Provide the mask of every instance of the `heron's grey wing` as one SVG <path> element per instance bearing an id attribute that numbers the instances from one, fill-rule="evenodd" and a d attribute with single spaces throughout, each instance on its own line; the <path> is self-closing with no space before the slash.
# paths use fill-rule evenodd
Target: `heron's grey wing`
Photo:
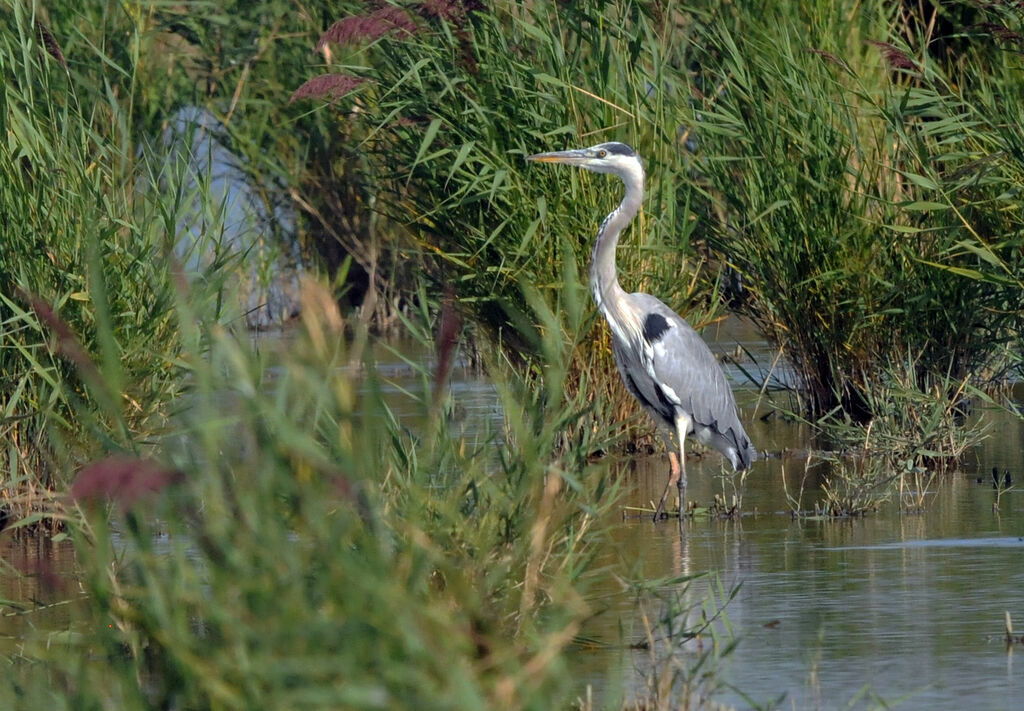
<path id="1" fill-rule="evenodd" d="M 745 467 L 756 454 L 739 420 L 734 397 L 722 368 L 705 342 L 686 321 L 658 299 L 645 293 L 631 294 L 634 305 L 644 314 L 643 331 L 645 364 L 653 381 L 657 383 L 666 398 L 685 412 L 699 425 L 710 430 L 711 438 L 708 443 Z M 728 449 L 732 449 L 736 457 L 729 456 Z"/>
<path id="2" fill-rule="evenodd" d="M 645 364 L 643 355 L 627 343 L 612 335 L 612 349 L 621 378 L 627 390 L 644 408 L 658 424 L 667 427 L 671 432 L 674 428 L 675 411 L 674 405 L 657 386 L 651 376 L 649 367 Z"/>

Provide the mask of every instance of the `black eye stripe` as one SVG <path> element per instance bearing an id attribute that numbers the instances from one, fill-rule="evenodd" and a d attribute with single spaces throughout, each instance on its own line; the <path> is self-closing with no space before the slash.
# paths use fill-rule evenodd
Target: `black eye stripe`
<path id="1" fill-rule="evenodd" d="M 628 157 L 635 157 L 636 153 L 631 147 L 625 144 L 617 142 L 609 142 L 593 147 L 597 156 L 602 158 L 614 155 L 620 155 Z"/>

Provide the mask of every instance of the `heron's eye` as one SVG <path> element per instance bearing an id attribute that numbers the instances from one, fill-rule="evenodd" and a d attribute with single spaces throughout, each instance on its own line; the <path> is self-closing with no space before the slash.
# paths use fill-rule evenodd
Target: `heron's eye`
<path id="1" fill-rule="evenodd" d="M 601 158 L 605 158 L 607 155 L 607 151 L 603 149 L 602 149 L 598 151 L 598 157 Z"/>

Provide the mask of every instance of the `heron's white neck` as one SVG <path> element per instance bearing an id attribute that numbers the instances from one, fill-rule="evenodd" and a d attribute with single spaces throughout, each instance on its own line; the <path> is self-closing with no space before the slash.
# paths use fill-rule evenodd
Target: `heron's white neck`
<path id="1" fill-rule="evenodd" d="M 618 241 L 622 232 L 639 210 L 642 204 L 644 175 L 642 166 L 637 159 L 616 172 L 625 185 L 625 194 L 619 206 L 606 217 L 599 228 L 592 254 L 590 268 L 590 280 L 593 296 L 597 305 L 613 330 L 623 340 L 630 341 L 631 335 L 626 329 L 638 332 L 640 327 L 627 304 L 624 291 L 618 283 L 615 258 Z"/>

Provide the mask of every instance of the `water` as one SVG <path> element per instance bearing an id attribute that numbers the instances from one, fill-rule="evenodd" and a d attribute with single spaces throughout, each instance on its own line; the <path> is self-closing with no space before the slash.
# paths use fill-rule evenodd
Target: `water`
<path id="1" fill-rule="evenodd" d="M 906 708 L 959 709 L 969 703 L 980 709 L 1018 709 L 1024 696 L 1024 645 L 1008 649 L 1002 639 L 1005 611 L 1009 611 L 1024 634 L 1024 423 L 998 410 L 978 413 L 991 423 L 991 436 L 964 463 L 961 471 L 931 482 L 924 513 L 902 514 L 892 502 L 863 517 L 832 520 L 793 519 L 782 482 L 784 475 L 789 490 L 804 510 L 825 499 L 819 484 L 829 464 L 807 460 L 805 451 L 816 446 L 807 427 L 770 416 L 771 403 L 749 388 L 737 396 L 749 434 L 760 448 L 787 455 L 758 462 L 741 487 L 745 515 L 736 520 L 703 519 L 687 522 L 681 535 L 675 522 L 652 523 L 648 518 L 630 515 L 613 530 L 613 541 L 597 564 L 606 568 L 593 594 L 593 608 L 604 611 L 591 619 L 580 635 L 607 645 L 579 652 L 574 661 L 582 692 L 589 684 L 597 697 L 643 689 L 650 652 L 627 647 L 644 639 L 633 597 L 622 594 L 618 576 L 627 578 L 641 569 L 648 578 L 709 572 L 711 576 L 691 583 L 685 593 L 697 608 L 719 582 L 726 590 L 741 586 L 724 611 L 740 643 L 716 670 L 722 687 L 713 699 L 738 708 L 768 704 L 784 695 L 780 708 L 866 708 L 901 701 Z M 742 368 L 766 376 L 775 356 L 749 329 L 727 321 L 717 333 L 716 352 L 734 352 L 738 343 L 749 354 L 725 365 L 733 382 L 743 382 Z M 667 457 L 657 454 L 612 464 L 632 486 L 623 507 L 643 507 L 660 498 L 667 474 Z M 723 474 L 722 459 L 715 455 L 688 460 L 689 498 L 705 505 L 718 495 L 731 497 L 738 482 Z M 500 412 L 486 406 L 489 385 L 463 373 L 464 402 L 480 417 L 500 417 Z M 1008 471 L 1021 489 L 1002 493 L 995 513 L 990 468 Z M 774 382 L 791 383 L 791 373 L 777 366 L 771 371 Z M 695 654 L 692 645 L 681 645 L 679 655 Z"/>
<path id="2" fill-rule="evenodd" d="M 624 573 L 640 564 L 649 577 L 710 571 L 725 588 L 741 587 L 724 612 L 741 643 L 718 668 L 719 679 L 760 705 L 786 694 L 782 708 L 841 708 L 867 690 L 889 703 L 906 698 L 907 708 L 959 708 L 968 702 L 984 709 L 1017 709 L 1024 694 L 1024 667 L 1014 669 L 1014 652 L 1002 642 L 1004 611 L 1010 611 L 1024 629 L 1024 493 L 1012 490 L 1001 497 L 1000 512 L 994 514 L 992 485 L 964 472 L 935 487 L 925 514 L 901 515 L 893 505 L 865 517 L 835 520 L 797 520 L 775 513 L 742 516 L 739 520 L 699 520 L 687 522 L 681 535 L 675 523 L 629 519 L 616 532 L 617 549 L 607 555 Z M 616 598 L 614 585 L 607 588 L 609 609 L 593 620 L 583 635 L 612 645 L 606 651 L 582 655 L 579 673 L 584 677 L 611 664 L 627 689 L 642 689 L 647 652 L 624 649 L 622 645 L 642 641 L 642 630 L 626 625 L 635 637 L 620 639 L 620 621 L 633 615 L 631 600 Z M 785 510 L 786 502 L 780 494 L 781 462 L 761 462 L 747 480 L 743 505 L 766 511 Z M 660 458 L 650 457 L 636 464 L 632 499 L 638 505 L 660 494 L 666 471 Z M 690 462 L 691 497 L 704 502 L 721 488 L 713 479 L 719 466 L 709 458 L 706 462 Z M 738 692 L 726 689 L 714 699 L 743 709 L 751 706 Z M 689 585 L 688 596 L 696 605 L 708 594 L 711 582 L 702 580 Z M 609 680 L 593 676 L 588 680 L 600 694 Z M 1020 429 L 1006 421 L 1002 431 Z M 870 706 L 866 697 L 855 708 Z"/>
<path id="3" fill-rule="evenodd" d="M 743 709 L 784 697 L 779 708 L 869 708 L 876 698 L 908 708 L 957 709 L 969 704 L 979 709 L 1017 709 L 1024 694 L 1024 644 L 1008 649 L 1002 640 L 1004 613 L 1009 611 L 1024 635 L 1024 425 L 1007 413 L 989 412 L 993 433 L 957 473 L 931 483 L 924 514 L 903 514 L 891 503 L 864 517 L 834 520 L 792 520 L 782 481 L 795 497 L 804 483 L 799 506 L 807 510 L 823 498 L 819 481 L 828 464 L 806 460 L 805 451 L 815 446 L 807 429 L 776 416 L 761 420 L 772 405 L 752 389 L 740 391 L 742 418 L 759 448 L 792 454 L 757 462 L 742 486 L 724 473 L 720 456 L 688 459 L 689 498 L 705 505 L 717 494 L 742 493 L 745 515 L 735 520 L 701 519 L 686 522 L 681 536 L 675 521 L 653 524 L 647 517 L 629 516 L 617 522 L 597 564 L 603 567 L 590 592 L 594 614 L 580 634 L 599 643 L 573 652 L 572 661 L 582 697 L 589 686 L 598 702 L 643 690 L 651 653 L 627 647 L 645 638 L 634 600 L 622 592 L 621 580 L 642 573 L 648 580 L 686 574 L 711 573 L 678 590 L 683 603 L 696 606 L 686 622 L 696 624 L 696 611 L 718 582 L 727 590 L 741 586 L 724 611 L 739 646 L 715 665 L 716 701 Z M 5 532 L 0 553 L 9 566 L 0 577 L 0 599 L 31 602 L 21 611 L 3 603 L 0 636 L 9 655 L 29 629 L 66 630 L 73 626 L 74 605 L 44 606 L 80 598 L 70 546 L 31 539 L 15 541 Z M 458 366 L 452 386 L 462 437 L 500 431 L 501 414 L 492 385 Z M 622 508 L 646 506 L 660 497 L 668 470 L 664 453 L 611 462 L 630 487 Z M 414 419 L 423 409 L 409 398 L 423 392 L 424 380 L 395 356 L 380 366 L 384 389 L 400 417 Z M 719 332 L 721 353 L 741 343 L 767 371 L 775 355 L 745 330 L 727 322 Z M 992 467 L 1009 471 L 1018 487 L 1002 495 L 997 513 L 989 473 Z M 675 651 L 684 663 L 711 647 L 690 642 Z M 738 383 L 751 362 L 727 365 L 727 372 Z M 415 350 L 405 356 L 425 361 L 430 354 Z M 784 383 L 791 375 L 777 368 L 773 375 Z M 717 622 L 716 632 L 728 636 L 725 622 Z"/>
<path id="4" fill-rule="evenodd" d="M 17 654 L 25 638 L 39 630 L 47 630 L 58 636 L 63 635 L 78 617 L 84 594 L 75 577 L 75 557 L 71 539 L 54 542 L 47 536 L 14 537 L 11 532 L 4 532 L 0 537 L 0 654 L 7 655 Z"/>

